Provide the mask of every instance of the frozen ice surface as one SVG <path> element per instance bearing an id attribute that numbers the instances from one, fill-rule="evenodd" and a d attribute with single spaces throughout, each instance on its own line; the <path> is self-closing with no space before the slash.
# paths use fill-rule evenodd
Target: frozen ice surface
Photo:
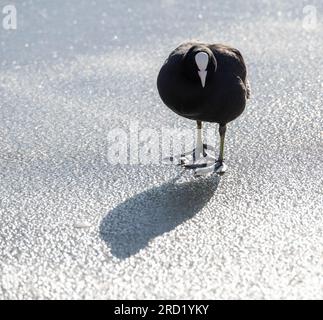
<path id="1" fill-rule="evenodd" d="M 33 298 L 175 298 L 227 299 L 232 298 L 323 298 L 320 282 L 322 278 L 322 164 L 323 6 L 321 0 L 310 2 L 317 8 L 318 26 L 311 32 L 303 28 L 303 2 L 298 0 L 284 1 L 233 0 L 227 1 L 200 1 L 168 0 L 159 1 L 55 0 L 16 1 L 19 28 L 15 31 L 0 30 L 0 299 Z M 158 128 L 169 127 L 192 128 L 196 124 L 178 117 L 161 104 L 155 85 L 158 70 L 169 52 L 181 42 L 191 38 L 233 44 L 243 52 L 249 68 L 253 95 L 246 112 L 228 127 L 226 156 L 229 171 L 220 181 L 215 177 L 174 181 L 180 172 L 179 168 L 165 165 L 130 165 L 110 166 L 107 157 L 107 137 L 109 130 L 119 127 L 127 128 L 130 121 L 138 120 L 140 127 Z M 74 227 L 85 221 L 89 228 Z M 0 7 L 8 2 L 0 0 Z"/>

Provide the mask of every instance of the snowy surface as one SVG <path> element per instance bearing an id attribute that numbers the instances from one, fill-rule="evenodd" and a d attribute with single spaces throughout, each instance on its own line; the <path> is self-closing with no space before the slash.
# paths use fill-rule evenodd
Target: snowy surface
<path id="1" fill-rule="evenodd" d="M 162 1 L 54 0 L 17 0 L 18 28 L 15 32 L 0 29 L 0 299 L 29 298 L 207 298 L 211 299 L 252 298 L 322 298 L 322 169 L 323 5 L 321 0 L 310 2 L 316 6 L 319 24 L 314 31 L 303 29 L 303 7 L 309 2 L 300 0 L 262 1 L 255 0 L 205 1 L 166 0 Z M 232 44 L 241 50 L 248 64 L 253 95 L 245 113 L 228 127 L 226 155 L 229 171 L 221 180 L 215 177 L 196 179 L 188 175 L 180 176 L 180 168 L 164 165 L 111 165 L 108 160 L 108 131 L 114 128 L 128 128 L 131 121 L 138 121 L 140 128 L 193 128 L 195 123 L 178 117 L 161 104 L 155 85 L 157 73 L 167 54 L 181 42 L 191 38 Z M 0 8 L 9 2 L 0 0 Z"/>

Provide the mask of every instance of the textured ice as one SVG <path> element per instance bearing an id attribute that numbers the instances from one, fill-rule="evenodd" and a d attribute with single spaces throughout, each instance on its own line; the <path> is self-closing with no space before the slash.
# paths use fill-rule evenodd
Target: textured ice
<path id="1" fill-rule="evenodd" d="M 16 1 L 18 16 L 18 30 L 12 31 L 0 30 L 0 299 L 29 298 L 208 298 L 212 299 L 245 298 L 322 298 L 321 284 L 322 272 L 322 118 L 323 53 L 322 0 L 311 1 L 317 10 L 319 24 L 314 31 L 306 31 L 302 26 L 304 2 L 298 0 L 286 1 L 213 1 L 156 0 L 150 1 L 64 0 L 48 1 Z M 228 127 L 226 156 L 229 172 L 220 180 L 215 177 L 196 179 L 186 176 L 174 181 L 180 172 L 179 168 L 165 165 L 121 165 L 111 167 L 107 159 L 107 137 L 109 130 L 119 127 L 128 128 L 130 121 L 139 121 L 140 127 L 160 128 L 167 127 L 192 128 L 193 122 L 178 117 L 161 104 L 155 85 L 157 73 L 167 54 L 181 42 L 191 38 L 232 44 L 241 50 L 249 67 L 253 95 L 245 113 Z M 0 0 L 0 6 L 8 3 Z"/>

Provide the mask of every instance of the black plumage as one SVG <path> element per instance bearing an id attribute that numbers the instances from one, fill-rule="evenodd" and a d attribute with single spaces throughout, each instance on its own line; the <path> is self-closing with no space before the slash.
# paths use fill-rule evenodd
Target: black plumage
<path id="1" fill-rule="evenodd" d="M 245 108 L 247 99 L 250 97 L 250 90 L 247 78 L 247 69 L 243 58 L 239 50 L 227 45 L 219 44 L 207 44 L 199 42 L 188 42 L 182 44 L 171 53 L 160 70 L 157 81 L 157 85 L 160 96 L 164 103 L 172 110 L 179 115 L 192 120 L 196 120 L 198 124 L 198 128 L 201 128 L 202 122 L 214 122 L 220 124 L 220 134 L 224 145 L 224 136 L 226 129 L 226 124 L 240 116 Z M 223 146 L 221 142 L 220 156 L 217 160 L 217 168 L 221 167 L 223 172 Z"/>

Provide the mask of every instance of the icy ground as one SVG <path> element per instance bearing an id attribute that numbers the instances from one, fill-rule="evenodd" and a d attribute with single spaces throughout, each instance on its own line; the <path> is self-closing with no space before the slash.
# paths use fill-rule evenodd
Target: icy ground
<path id="1" fill-rule="evenodd" d="M 317 8 L 318 24 L 314 31 L 303 28 L 303 7 L 309 2 L 300 0 L 262 1 L 255 0 L 205 1 L 166 0 L 162 1 L 54 0 L 11 0 L 16 4 L 18 15 L 18 30 L 12 31 L 0 30 L 0 299 L 29 298 L 207 298 L 212 299 L 245 298 L 322 298 L 322 163 L 323 5 L 321 0 L 309 1 Z M 164 165 L 127 165 L 111 166 L 107 157 L 109 131 L 114 128 L 128 128 L 130 121 L 138 121 L 140 128 L 192 128 L 193 122 L 180 118 L 161 104 L 155 85 L 158 70 L 169 52 L 181 42 L 191 38 L 233 44 L 242 51 L 248 64 L 253 92 L 251 101 L 243 115 L 228 127 L 226 156 L 229 172 L 222 178 L 195 179 L 185 176 L 174 182 L 180 173 L 180 168 Z M 9 2 L 0 0 L 0 9 Z"/>

